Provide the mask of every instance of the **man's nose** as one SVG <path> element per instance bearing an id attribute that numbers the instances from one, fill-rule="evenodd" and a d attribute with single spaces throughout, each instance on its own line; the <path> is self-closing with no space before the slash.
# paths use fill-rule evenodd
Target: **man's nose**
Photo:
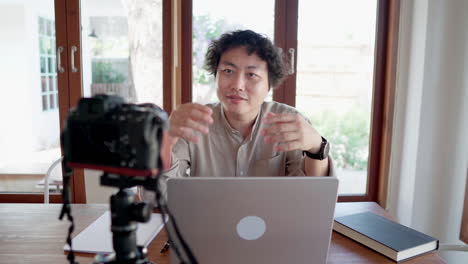
<path id="1" fill-rule="evenodd" d="M 239 90 L 244 90 L 245 88 L 245 79 L 242 74 L 236 74 L 232 80 L 231 87 L 232 89 Z"/>

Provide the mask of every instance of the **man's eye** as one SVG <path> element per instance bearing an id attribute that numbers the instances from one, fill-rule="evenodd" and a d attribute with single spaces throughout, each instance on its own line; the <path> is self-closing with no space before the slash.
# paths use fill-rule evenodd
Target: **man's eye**
<path id="1" fill-rule="evenodd" d="M 254 77 L 259 76 L 257 74 L 253 73 L 248 73 L 249 78 L 250 77 Z"/>
<path id="2" fill-rule="evenodd" d="M 223 72 L 227 73 L 231 73 L 234 72 L 230 69 L 224 69 Z"/>

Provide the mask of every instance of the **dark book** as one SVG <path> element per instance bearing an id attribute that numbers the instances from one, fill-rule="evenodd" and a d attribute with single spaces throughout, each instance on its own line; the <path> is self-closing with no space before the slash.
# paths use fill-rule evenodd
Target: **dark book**
<path id="1" fill-rule="evenodd" d="M 438 249 L 439 243 L 437 239 L 395 222 L 378 215 L 368 212 L 355 214 L 335 218 L 333 230 L 346 236 L 366 246 L 395 261 L 400 262 L 431 251 Z"/>

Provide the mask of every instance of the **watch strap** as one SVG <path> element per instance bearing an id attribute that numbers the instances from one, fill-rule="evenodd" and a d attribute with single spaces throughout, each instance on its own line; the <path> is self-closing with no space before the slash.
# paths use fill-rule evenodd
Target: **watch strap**
<path id="1" fill-rule="evenodd" d="M 324 154 L 325 147 L 328 143 L 328 141 L 323 137 L 322 136 L 322 141 L 320 149 L 318 153 L 312 153 L 308 151 L 303 151 L 303 155 L 305 155 L 310 158 L 318 160 L 323 160 L 326 158 Z M 328 155 L 327 156 L 328 158 Z"/>

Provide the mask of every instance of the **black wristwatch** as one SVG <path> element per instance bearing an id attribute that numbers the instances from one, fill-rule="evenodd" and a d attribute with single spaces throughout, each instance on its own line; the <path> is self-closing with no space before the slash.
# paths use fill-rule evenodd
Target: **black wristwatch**
<path id="1" fill-rule="evenodd" d="M 320 149 L 318 153 L 314 153 L 316 154 L 307 151 L 303 151 L 303 154 L 310 158 L 318 160 L 323 160 L 328 157 L 330 148 L 329 143 L 324 137 L 322 137 L 322 141 Z"/>

